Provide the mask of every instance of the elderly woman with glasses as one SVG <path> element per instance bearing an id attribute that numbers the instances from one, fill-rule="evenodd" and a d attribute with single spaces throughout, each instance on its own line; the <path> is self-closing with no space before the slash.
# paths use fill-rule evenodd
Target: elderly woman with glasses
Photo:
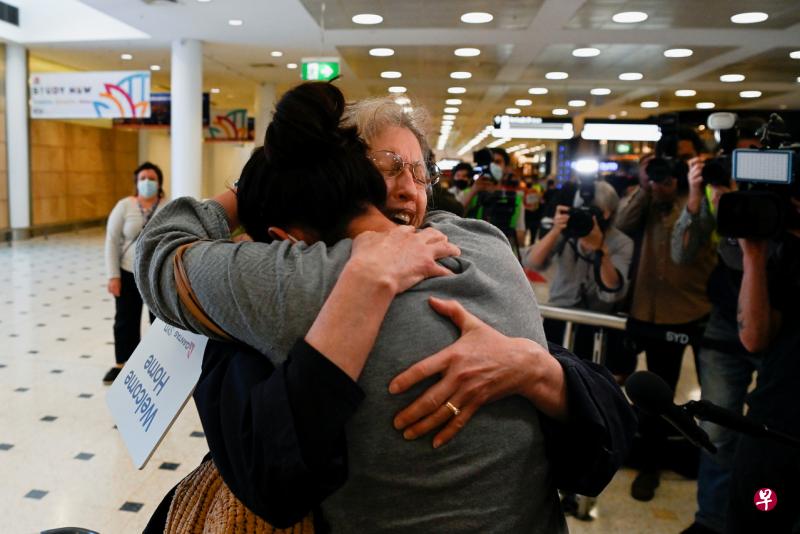
<path id="1" fill-rule="evenodd" d="M 248 164 L 258 170 L 240 183 L 237 200 L 230 191 L 205 204 L 182 198 L 169 205 L 139 242 L 137 279 L 146 301 L 158 316 L 181 327 L 214 335 L 184 311 L 175 295 L 171 264 L 176 247 L 192 239 L 226 239 L 239 218 L 256 243 L 202 242 L 184 255 L 184 263 L 198 299 L 211 319 L 228 334 L 282 364 L 298 336 L 340 369 L 365 398 L 350 392 L 346 420 L 338 421 L 347 437 L 346 452 L 326 461 L 345 465 L 346 483 L 321 504 L 334 531 L 558 532 L 565 529 L 554 486 L 596 494 L 608 482 L 624 456 L 631 437 L 631 414 L 610 375 L 567 357 L 556 358 L 547 351 L 534 296 L 505 239 L 490 225 L 435 212 L 427 214 L 427 194 L 437 175 L 424 164 L 427 145 L 416 118 L 389 99 L 368 100 L 333 114 L 325 102 L 342 98 L 335 88 L 305 83 L 282 97 L 267 133 L 264 154 L 256 153 Z M 308 161 L 296 167 L 297 155 L 282 152 L 315 143 L 308 124 L 302 144 L 294 137 L 297 117 L 318 122 L 322 131 L 332 131 L 337 150 L 325 148 L 330 139 L 320 134 L 319 161 Z M 356 160 L 371 161 L 384 179 L 385 198 L 377 199 L 368 183 L 349 190 L 365 199 L 353 209 L 340 194 L 360 168 Z M 423 251 L 425 244 L 442 243 L 439 231 L 461 248 L 460 256 L 444 261 L 453 274 L 414 261 L 414 251 L 440 259 L 443 249 Z M 313 175 L 320 176 L 320 194 L 331 194 L 329 205 L 295 206 Z M 327 470 L 310 459 L 314 431 L 295 420 L 306 467 Z M 338 415 L 332 398 L 320 400 L 320 425 L 328 428 Z M 251 469 L 237 470 L 255 488 L 270 484 Z M 354 281 L 366 250 L 372 261 L 371 276 Z M 367 158 L 346 139 L 354 127 L 367 146 Z M 457 298 L 498 329 L 480 320 L 455 301 L 429 300 L 432 295 Z M 373 292 L 375 283 L 391 288 L 389 303 Z M 415 439 L 437 428 L 432 447 Z M 322 499 L 334 490 L 327 479 L 316 495 Z M 264 243 L 281 237 L 313 244 Z M 323 398 L 330 385 L 308 394 Z M 440 315 L 451 319 L 461 331 L 461 337 Z M 464 435 L 435 453 L 460 430 Z M 416 234 L 403 229 L 430 227 Z M 339 217 L 327 212 L 335 204 Z M 348 234 L 356 240 L 335 241 Z"/>

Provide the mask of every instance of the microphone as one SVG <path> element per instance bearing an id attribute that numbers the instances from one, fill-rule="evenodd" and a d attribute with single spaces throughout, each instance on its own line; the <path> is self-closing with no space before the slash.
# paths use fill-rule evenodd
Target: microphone
<path id="1" fill-rule="evenodd" d="M 682 407 L 685 411 L 702 420 L 708 421 L 744 434 L 756 437 L 768 437 L 796 447 L 800 446 L 800 439 L 770 428 L 765 424 L 757 422 L 740 414 L 714 404 L 706 400 L 690 401 Z"/>
<path id="2" fill-rule="evenodd" d="M 695 446 L 704 448 L 714 455 L 718 451 L 711 442 L 707 434 L 700 428 L 686 409 L 675 405 L 673 401 L 673 392 L 662 378 L 652 372 L 640 371 L 631 375 L 625 382 L 625 391 L 636 406 L 651 415 L 660 416 L 675 428 Z"/>

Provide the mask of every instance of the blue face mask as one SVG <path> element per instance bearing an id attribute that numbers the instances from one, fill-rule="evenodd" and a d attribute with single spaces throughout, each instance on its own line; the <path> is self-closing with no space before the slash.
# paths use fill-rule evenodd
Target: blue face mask
<path id="1" fill-rule="evenodd" d="M 493 178 L 498 181 L 502 179 L 503 175 L 503 172 L 501 167 L 497 164 L 493 162 L 490 165 L 490 173 Z"/>
<path id="2" fill-rule="evenodd" d="M 154 196 L 158 193 L 158 182 L 154 180 L 139 180 L 137 183 L 137 190 L 139 195 L 144 198 L 150 198 Z"/>

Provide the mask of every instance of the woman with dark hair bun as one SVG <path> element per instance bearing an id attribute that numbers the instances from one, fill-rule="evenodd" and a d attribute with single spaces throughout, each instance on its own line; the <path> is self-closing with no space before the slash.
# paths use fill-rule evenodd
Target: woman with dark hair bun
<path id="1" fill-rule="evenodd" d="M 261 153 L 257 151 L 243 171 L 236 194 L 227 192 L 206 203 L 183 198 L 169 204 L 139 242 L 137 278 L 145 299 L 166 322 L 214 336 L 182 308 L 175 294 L 172 261 L 177 246 L 203 238 L 182 256 L 196 298 L 210 318 L 230 336 L 256 349 L 282 370 L 271 375 L 269 384 L 281 386 L 292 413 L 280 422 L 274 418 L 274 398 L 265 395 L 266 382 L 253 383 L 232 356 L 214 389 L 200 385 L 206 398 L 217 390 L 216 405 L 239 406 L 235 415 L 198 400 L 198 408 L 216 432 L 208 436 L 214 462 L 236 495 L 257 514 L 285 525 L 300 519 L 309 509 L 300 507 L 290 516 L 275 515 L 303 493 L 294 479 L 275 491 L 276 478 L 291 472 L 314 487 L 310 490 L 333 532 L 562 532 L 566 528 L 555 485 L 595 495 L 608 482 L 624 456 L 632 434 L 632 414 L 611 375 L 561 354 L 553 356 L 547 350 L 535 297 L 505 237 L 490 224 L 427 210 L 427 194 L 435 178 L 425 163 L 428 147 L 414 119 L 393 102 L 378 98 L 346 107 L 340 91 L 329 84 L 307 83 L 288 91 L 279 101 Z M 235 244 L 224 241 L 240 220 L 256 242 Z M 286 467 L 297 446 L 303 469 Z M 415 439 L 443 426 L 432 442 Z M 255 413 L 273 413 L 267 421 L 254 417 Z"/>
<path id="2" fill-rule="evenodd" d="M 161 169 L 153 163 L 145 162 L 133 171 L 134 195 L 124 198 L 117 203 L 108 217 L 105 244 L 105 256 L 108 284 L 108 292 L 114 296 L 116 309 L 114 324 L 114 340 L 116 365 L 107 372 L 103 379 L 103 384 L 112 384 L 140 340 L 142 300 L 135 283 L 133 273 L 134 251 L 133 245 L 143 228 L 163 204 L 163 175 Z"/>

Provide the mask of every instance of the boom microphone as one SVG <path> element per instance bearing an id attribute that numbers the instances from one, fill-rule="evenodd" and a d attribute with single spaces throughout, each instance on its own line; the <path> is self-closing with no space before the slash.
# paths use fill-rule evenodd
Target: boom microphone
<path id="1" fill-rule="evenodd" d="M 635 405 L 650 415 L 660 416 L 674 427 L 694 445 L 704 448 L 713 454 L 717 451 L 716 447 L 712 444 L 708 436 L 697 424 L 686 409 L 676 406 L 673 402 L 673 392 L 662 378 L 652 372 L 642 371 L 633 374 L 626 380 L 625 387 L 626 392 Z"/>

